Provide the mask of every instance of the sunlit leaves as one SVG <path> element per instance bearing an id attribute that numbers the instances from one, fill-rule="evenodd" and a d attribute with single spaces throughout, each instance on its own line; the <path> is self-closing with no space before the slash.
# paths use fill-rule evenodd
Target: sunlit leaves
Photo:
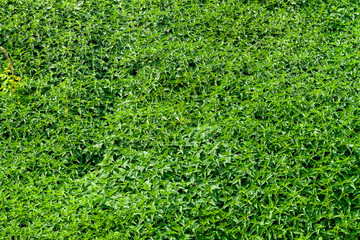
<path id="1" fill-rule="evenodd" d="M 8 49 L 16 64 L 30 59 L 26 69 L 27 83 L 16 95 L 0 95 L 0 236 L 29 238 L 154 239 L 207 239 L 296 238 L 301 239 L 322 238 L 357 239 L 359 230 L 359 150 L 360 112 L 357 50 L 359 30 L 357 3 L 332 1 L 328 4 L 312 1 L 273 1 L 134 1 L 125 3 L 120 1 L 2 1 L 0 17 L 0 44 Z"/>

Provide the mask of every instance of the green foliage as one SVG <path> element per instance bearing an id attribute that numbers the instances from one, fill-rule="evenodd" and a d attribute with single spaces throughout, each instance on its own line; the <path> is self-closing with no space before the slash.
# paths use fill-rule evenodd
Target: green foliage
<path id="1" fill-rule="evenodd" d="M 14 66 L 20 66 L 30 58 L 24 73 L 27 77 L 26 84 L 14 94 L 0 94 L 0 238 L 71 239 L 346 239 L 358 239 L 360 230 L 359 151 L 360 112 L 359 53 L 359 6 L 357 1 L 345 0 L 310 1 L 306 0 L 232 1 L 165 1 L 161 0 L 111 1 L 1 0 L 0 5 L 0 44 L 11 54 Z"/>
<path id="2" fill-rule="evenodd" d="M 0 73 L 0 80 L 1 84 L 0 89 L 1 92 L 9 92 L 7 91 L 11 90 L 13 80 L 10 69 L 6 68 Z"/>
<path id="3" fill-rule="evenodd" d="M 9 68 L 4 68 L 2 72 L 0 70 L 0 94 L 11 92 L 13 91 L 13 81 L 15 77 L 15 86 L 18 87 L 22 87 L 25 85 L 24 81 L 25 80 L 21 81 L 21 77 L 15 76 L 13 77 Z"/>

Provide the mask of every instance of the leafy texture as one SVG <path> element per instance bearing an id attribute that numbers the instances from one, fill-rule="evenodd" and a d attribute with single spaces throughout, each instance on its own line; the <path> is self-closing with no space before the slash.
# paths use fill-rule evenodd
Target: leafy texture
<path id="1" fill-rule="evenodd" d="M 4 92 L 0 94 L 0 238 L 75 239 L 257 239 L 358 239 L 360 230 L 359 153 L 360 109 L 359 56 L 359 6 L 357 1 L 270 0 L 266 1 L 166 1 L 159 0 L 112 1 L 58 1 L 0 0 L 0 45 L 8 51 L 18 74 L 24 62 L 29 61 L 25 70 L 26 84 L 12 95 Z M 2 55 L 1 73 L 7 67 L 6 60 Z"/>

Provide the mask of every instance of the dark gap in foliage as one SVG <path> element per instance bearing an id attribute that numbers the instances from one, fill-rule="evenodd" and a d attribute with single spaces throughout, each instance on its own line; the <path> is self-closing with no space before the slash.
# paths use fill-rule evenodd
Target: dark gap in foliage
<path id="1" fill-rule="evenodd" d="M 132 68 L 130 71 L 130 73 L 132 76 L 136 76 L 138 71 L 136 68 Z"/>

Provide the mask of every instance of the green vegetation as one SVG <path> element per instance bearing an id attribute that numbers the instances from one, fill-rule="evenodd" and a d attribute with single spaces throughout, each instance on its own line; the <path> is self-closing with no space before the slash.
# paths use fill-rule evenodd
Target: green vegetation
<path id="1" fill-rule="evenodd" d="M 0 69 L 2 89 L 0 93 L 0 239 L 358 239 L 360 235 L 360 101 L 359 60 L 360 14 L 358 1 L 342 0 L 185 1 L 137 0 L 132 1 L 100 0 L 79 1 L 75 0 L 0 0 L 0 45 L 9 52 L 17 77 L 27 61 L 21 86 L 12 94 L 6 57 L 1 54 Z"/>

